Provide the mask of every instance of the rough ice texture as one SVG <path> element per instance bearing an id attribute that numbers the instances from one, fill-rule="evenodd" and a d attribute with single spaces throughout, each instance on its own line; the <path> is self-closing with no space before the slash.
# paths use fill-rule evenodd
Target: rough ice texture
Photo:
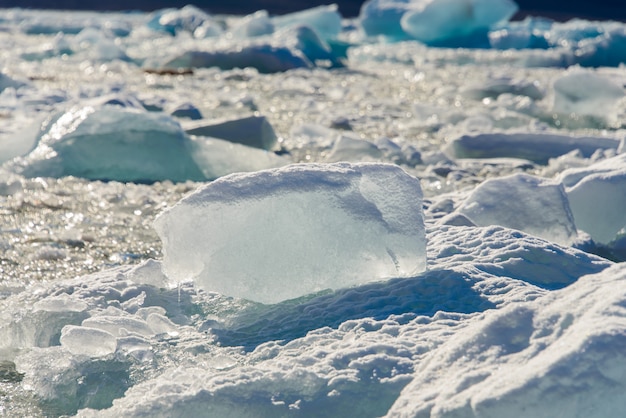
<path id="1" fill-rule="evenodd" d="M 330 165 L 304 164 L 249 174 L 228 176 L 205 186 L 158 217 L 154 224 L 163 242 L 165 273 L 172 279 L 179 281 L 192 279 L 205 289 L 265 303 L 273 303 L 328 289 L 335 289 L 387 278 L 414 275 L 425 268 L 425 244 L 421 202 L 422 196 L 419 181 L 396 166 L 383 164 L 343 164 Z"/>
<path id="2" fill-rule="evenodd" d="M 623 239 L 626 234 L 626 168 L 624 164 L 626 156 L 622 154 L 599 162 L 586 168 L 567 170 L 561 175 L 567 187 L 567 193 L 576 224 L 580 229 L 585 231 L 598 243 L 606 244 Z"/>
<path id="3" fill-rule="evenodd" d="M 570 245 L 577 239 L 577 232 L 564 188 L 560 183 L 524 174 L 517 174 L 510 176 L 488 180 L 482 183 L 475 189 L 461 206 L 458 211 L 478 226 L 499 225 L 523 231 L 563 245 Z"/>
<path id="4" fill-rule="evenodd" d="M 49 409 L 70 416 L 82 408 L 95 409 L 79 411 L 79 416 L 192 416 L 227 411 L 232 417 L 319 416 L 320 410 L 330 416 L 384 416 L 429 357 L 443 355 L 445 343 L 468 327 L 494 315 L 547 294 L 547 289 L 563 287 L 576 281 L 583 274 L 599 272 L 613 264 L 600 258 L 509 229 L 438 226 L 428 230 L 428 269 L 416 276 L 369 283 L 297 301 L 265 305 L 201 291 L 188 282 L 173 288 L 165 287 L 159 261 L 149 261 L 137 267 L 127 266 L 73 279 L 46 282 L 0 301 L 0 353 L 15 362 L 27 385 Z M 93 345 L 81 347 L 81 339 L 90 332 L 102 339 L 102 351 Z M 595 352 L 579 352 L 579 361 L 593 363 Z M 595 334 L 580 330 L 577 335 L 594 344 Z M 590 289 L 607 285 L 604 281 L 589 280 Z M 527 359 L 519 356 L 517 367 L 523 368 Z M 620 351 L 623 343 L 616 340 L 613 349 Z"/>
<path id="5" fill-rule="evenodd" d="M 624 307 L 626 303 L 626 266 L 622 263 L 593 276 L 587 276 L 565 289 L 548 294 L 529 303 L 513 304 L 501 310 L 487 312 L 483 319 L 462 330 L 428 358 L 415 371 L 414 379 L 405 389 L 386 416 L 420 417 L 425 416 L 450 417 L 492 417 L 515 416 L 552 417 L 558 416 L 577 417 L 600 417 L 619 416 L 626 408 L 626 356 L 621 348 L 626 343 Z"/>
<path id="6" fill-rule="evenodd" d="M 475 329 L 498 314 L 547 294 L 545 290 L 528 283 L 524 279 L 549 282 L 559 270 L 570 277 L 560 285 L 574 282 L 580 274 L 599 272 L 611 264 L 599 258 L 500 227 L 484 228 L 443 227 L 429 230 L 429 270 L 411 278 L 396 279 L 383 283 L 370 283 L 294 303 L 290 301 L 274 305 L 252 304 L 202 292 L 196 293 L 188 286 L 164 292 L 126 282 L 128 271 L 120 270 L 58 284 L 60 289 L 83 284 L 72 297 L 87 301 L 93 307 L 120 304 L 125 311 L 117 313 L 140 319 L 168 315 L 181 325 L 189 323 L 197 309 L 205 310 L 199 322 L 191 321 L 191 327 L 168 323 L 166 329 L 176 328 L 181 336 L 175 345 L 169 344 L 168 356 L 155 356 L 154 361 L 165 368 L 162 373 L 132 387 L 107 410 L 80 411 L 80 416 L 158 416 L 212 414 L 237 417 L 316 416 L 322 411 L 330 416 L 383 416 L 431 357 L 445 355 L 449 341 L 469 327 Z M 60 377 L 55 386 L 37 378 L 37 365 L 57 358 L 54 346 L 45 354 L 21 356 L 17 362 L 27 374 L 26 380 L 37 383 L 38 393 L 48 388 L 56 401 L 72 404 L 77 395 L 61 399 L 58 387 L 73 384 L 69 367 L 76 367 L 76 356 L 69 356 L 70 364 L 59 363 L 55 370 Z M 117 353 L 98 363 L 98 357 L 78 364 L 80 373 L 124 371 L 119 358 L 140 360 L 121 350 L 127 340 L 119 336 Z M 153 337 L 144 341 L 143 352 L 169 341 Z M 504 326 L 481 338 L 507 340 Z M 137 295 L 145 292 L 141 308 L 133 307 L 128 295 Z M 103 387 L 88 386 L 95 394 L 104 398 Z M 215 344 L 206 349 L 207 331 Z M 594 359 L 581 352 L 582 360 L 593 363 Z M 517 367 L 524 368 L 525 358 L 519 357 Z M 51 291 L 42 291 L 38 297 L 46 299 Z M 178 359 L 168 364 L 168 358 Z M 241 345 L 248 353 L 242 354 Z"/>
<path id="7" fill-rule="evenodd" d="M 79 326 L 67 325 L 62 330 L 60 340 L 61 346 L 65 348 L 75 355 L 83 355 L 93 357 L 99 357 L 108 355 L 114 353 L 116 349 L 116 338 L 110 333 L 101 329 Z"/>
<path id="8" fill-rule="evenodd" d="M 598 150 L 616 150 L 621 142 L 617 139 L 602 137 L 578 137 L 547 133 L 488 133 L 490 134 L 465 135 L 454 140 L 450 143 L 447 152 L 457 158 L 493 158 L 508 157 L 526 159 L 541 164 L 547 164 L 550 158 L 554 158 L 578 149 L 584 157 L 589 157 Z"/>

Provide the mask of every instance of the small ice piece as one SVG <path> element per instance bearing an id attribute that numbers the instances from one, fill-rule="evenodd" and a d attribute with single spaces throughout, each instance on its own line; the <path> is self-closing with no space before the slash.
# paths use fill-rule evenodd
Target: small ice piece
<path id="1" fill-rule="evenodd" d="M 150 259 L 133 268 L 128 274 L 129 279 L 135 283 L 140 284 L 145 284 L 157 287 L 158 288 L 165 288 L 168 286 L 168 282 L 167 278 L 162 271 L 162 267 L 160 262 L 155 260 Z"/>
<path id="2" fill-rule="evenodd" d="M 461 206 L 458 211 L 478 226 L 498 225 L 523 231 L 562 245 L 571 245 L 577 237 L 577 233 L 573 218 L 563 186 L 559 183 L 521 173 L 501 178 L 487 180 L 478 186 Z"/>
<path id="3" fill-rule="evenodd" d="M 376 145 L 371 142 L 357 138 L 353 138 L 342 134 L 335 142 L 333 147 L 327 157 L 327 161 L 331 162 L 348 161 L 354 162 L 365 161 L 378 161 L 382 158 L 383 154 L 381 150 Z"/>
<path id="4" fill-rule="evenodd" d="M 42 125 L 42 135 L 36 148 L 24 157 L 13 161 L 13 168 L 27 177 L 59 177 L 71 175 L 96 180 L 141 181 L 151 181 L 170 180 L 174 181 L 197 180 L 204 180 L 204 177 L 192 158 L 190 148 L 190 140 L 176 121 L 167 115 L 143 112 L 132 109 L 107 106 L 97 109 L 90 106 L 74 108 Z"/>
<path id="5" fill-rule="evenodd" d="M 601 161 L 586 168 L 568 170 L 560 175 L 567 187 L 567 193 L 576 224 L 582 230 L 588 233 L 595 242 L 609 245 L 612 241 L 621 239 L 626 231 L 626 155 L 621 154 L 613 158 Z"/>
<path id="6" fill-rule="evenodd" d="M 305 10 L 274 17 L 272 19 L 275 26 L 280 28 L 305 25 L 313 29 L 325 40 L 336 38 L 341 30 L 341 22 L 342 18 L 338 10 L 337 4 L 323 5 Z"/>
<path id="7" fill-rule="evenodd" d="M 616 112 L 619 108 L 616 103 L 625 96 L 623 87 L 607 78 L 590 71 L 576 70 L 557 79 L 553 84 L 554 94 L 553 112 L 565 115 L 575 114 L 583 116 L 592 116 L 610 123 L 617 117 Z"/>
<path id="8" fill-rule="evenodd" d="M 510 0 L 415 0 L 410 3 L 411 7 L 402 17 L 400 22 L 402 29 L 416 39 L 425 43 L 433 43 L 467 36 L 479 31 L 484 31 L 501 22 L 506 22 L 517 12 L 518 6 Z"/>
<path id="9" fill-rule="evenodd" d="M 106 331 L 115 336 L 121 336 L 129 333 L 133 333 L 145 336 L 150 336 L 154 334 L 148 325 L 145 321 L 135 316 L 111 315 L 100 315 L 91 317 L 84 320 L 81 325 L 84 327 L 94 328 Z"/>
<path id="10" fill-rule="evenodd" d="M 187 5 L 180 9 L 164 9 L 155 12 L 147 25 L 151 29 L 159 31 L 163 31 L 175 35 L 182 31 L 194 32 L 199 27 L 207 20 L 211 20 L 210 16 L 198 8 L 192 5 Z"/>
<path id="11" fill-rule="evenodd" d="M 193 34 L 195 38 L 201 39 L 208 38 L 212 38 L 220 36 L 223 34 L 224 30 L 220 24 L 211 19 L 209 19 L 204 21 L 201 25 L 194 30 Z"/>
<path id="12" fill-rule="evenodd" d="M 523 95 L 535 100 L 541 100 L 544 96 L 537 82 L 531 82 L 524 80 L 515 80 L 508 77 L 499 77 L 495 78 L 491 77 L 489 79 L 479 84 L 474 84 L 461 89 L 462 94 L 466 97 L 477 100 L 482 100 L 485 98 L 490 98 L 494 99 L 503 94 Z"/>
<path id="13" fill-rule="evenodd" d="M 275 37 L 277 41 L 284 45 L 302 53 L 311 63 L 321 67 L 340 67 L 344 65 L 333 52 L 330 47 L 318 34 L 314 29 L 308 26 L 302 25 L 288 28 L 276 33 Z"/>
<path id="14" fill-rule="evenodd" d="M 177 332 L 178 328 L 170 319 L 163 315 L 156 313 L 150 313 L 146 319 L 148 325 L 154 334 L 161 334 L 166 333 Z"/>
<path id="15" fill-rule="evenodd" d="M 272 126 L 265 116 L 250 116 L 236 119 L 212 121 L 213 120 L 205 120 L 182 123 L 186 133 L 193 135 L 217 138 L 232 142 L 266 150 L 270 150 L 275 147 L 277 140 L 277 136 Z"/>
<path id="16" fill-rule="evenodd" d="M 26 85 L 26 83 L 21 82 L 14 79 L 0 72 L 0 92 L 1 92 L 7 88 L 12 88 L 17 89 L 21 87 Z"/>
<path id="17" fill-rule="evenodd" d="M 233 36 L 241 38 L 248 38 L 272 34 L 274 31 L 274 25 L 266 10 L 259 10 L 253 14 L 243 17 L 232 30 L 231 32 Z"/>
<path id="18" fill-rule="evenodd" d="M 578 137 L 549 133 L 487 133 L 489 134 L 465 135 L 454 140 L 447 146 L 446 153 L 456 158 L 499 158 L 504 157 L 524 159 L 540 164 L 547 164 L 550 158 L 555 158 L 578 149 L 584 157 L 589 158 L 599 149 L 609 149 L 616 150 L 620 144 L 618 139 L 603 137 Z"/>
<path id="19" fill-rule="evenodd" d="M 84 301 L 72 297 L 66 293 L 63 293 L 57 296 L 52 296 L 39 300 L 33 304 L 34 311 L 57 312 L 83 312 L 87 310 L 88 306 Z"/>
<path id="20" fill-rule="evenodd" d="M 362 4 L 359 16 L 360 25 L 367 36 L 384 36 L 393 39 L 402 39 L 407 38 L 407 33 L 401 28 L 400 21 L 405 12 L 409 9 L 411 0 L 368 0 Z"/>
<path id="21" fill-rule="evenodd" d="M 223 70 L 248 67 L 255 68 L 261 73 L 275 73 L 297 68 L 308 68 L 312 65 L 303 57 L 299 51 L 295 51 L 287 47 L 262 44 L 242 46 L 238 45 L 233 47 L 208 51 L 192 50 L 186 51 L 166 59 L 164 63 L 159 65 L 159 69 L 202 68 L 216 67 Z"/>
<path id="22" fill-rule="evenodd" d="M 71 353 L 75 355 L 82 355 L 92 357 L 102 357 L 114 353 L 116 349 L 117 345 L 116 337 L 104 330 L 82 326 L 66 325 L 62 330 L 60 340 L 61 346 L 65 348 Z"/>
<path id="23" fill-rule="evenodd" d="M 204 137 L 192 138 L 190 149 L 191 148 L 194 161 L 197 163 L 205 179 L 209 180 L 213 180 L 228 174 L 240 172 L 248 172 L 280 167 L 290 164 L 292 161 L 288 158 L 268 151 L 214 138 Z"/>
<path id="24" fill-rule="evenodd" d="M 173 109 L 170 114 L 173 116 L 180 118 L 185 118 L 193 120 L 198 120 L 202 119 L 202 115 L 199 109 L 191 103 L 186 102 L 181 104 L 180 104 Z"/>
<path id="25" fill-rule="evenodd" d="M 25 179 L 21 176 L 15 174 L 9 171 L 0 168 L 0 196 L 9 196 L 24 190 Z"/>
<path id="26" fill-rule="evenodd" d="M 163 269 L 170 280 L 181 281 L 194 280 L 197 285 L 207 290 L 269 304 L 328 289 L 337 289 L 393 277 L 416 275 L 425 268 L 425 235 L 422 211 L 422 194 L 419 181 L 395 165 L 366 163 L 358 164 L 339 163 L 335 164 L 298 164 L 279 169 L 227 176 L 206 185 L 157 217 L 154 226 L 163 242 L 164 254 Z"/>

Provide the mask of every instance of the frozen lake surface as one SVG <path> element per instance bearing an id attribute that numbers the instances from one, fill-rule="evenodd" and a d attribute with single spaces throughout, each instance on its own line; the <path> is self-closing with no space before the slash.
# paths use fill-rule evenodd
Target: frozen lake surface
<path id="1" fill-rule="evenodd" d="M 396 2 L 368 1 L 357 19 L 343 19 L 332 5 L 275 18 L 262 11 L 249 16 L 212 16 L 192 7 L 143 14 L 0 10 L 0 291 L 0 412 L 8 416 L 433 417 L 612 417 L 626 410 L 626 139 L 626 47 L 626 25 L 614 22 L 553 22 L 539 17 L 510 23 L 517 6 L 509 0 L 468 0 L 456 11 L 445 0 Z"/>

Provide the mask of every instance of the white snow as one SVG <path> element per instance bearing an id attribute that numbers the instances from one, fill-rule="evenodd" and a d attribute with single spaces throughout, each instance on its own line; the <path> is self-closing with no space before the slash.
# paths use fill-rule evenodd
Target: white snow
<path id="1" fill-rule="evenodd" d="M 461 331 L 428 357 L 415 372 L 415 378 L 404 390 L 386 416 L 492 417 L 529 415 L 535 417 L 599 417 L 616 416 L 626 408 L 626 399 L 623 395 L 626 359 L 620 347 L 625 343 L 623 306 L 626 296 L 623 291 L 626 278 L 626 267 L 622 263 L 597 275 L 584 277 L 568 288 L 548 294 L 531 302 L 511 305 L 504 309 L 486 313 L 484 318 Z"/>
<path id="2" fill-rule="evenodd" d="M 393 165 L 344 164 L 331 165 L 294 165 L 281 169 L 223 177 L 192 194 L 158 217 L 154 225 L 164 244 L 164 269 L 169 278 L 179 281 L 192 279 L 207 290 L 266 303 L 274 303 L 329 289 L 335 289 L 388 278 L 414 275 L 425 268 L 425 246 L 419 181 Z"/>
<path id="3" fill-rule="evenodd" d="M 0 88 L 0 415 L 12 416 L 144 417 L 148 416 L 309 417 L 421 417 L 622 416 L 626 378 L 624 357 L 626 252 L 626 124 L 624 23 L 574 20 L 563 23 L 537 17 L 507 21 L 515 6 L 507 1 L 375 0 L 366 2 L 358 19 L 342 19 L 335 4 L 277 17 L 263 11 L 247 16 L 214 16 L 192 6 L 150 13 L 106 13 L 13 9 L 0 11 L 1 74 Z"/>

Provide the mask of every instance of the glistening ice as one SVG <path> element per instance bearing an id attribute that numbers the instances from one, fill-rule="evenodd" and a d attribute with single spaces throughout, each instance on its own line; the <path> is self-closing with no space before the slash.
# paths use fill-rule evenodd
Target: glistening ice
<path id="1" fill-rule="evenodd" d="M 575 20 L 563 23 L 533 16 L 512 22 L 517 6 L 509 0 L 370 0 L 357 18 L 344 18 L 335 4 L 280 16 L 262 11 L 246 16 L 218 16 L 191 6 L 145 13 L 62 12 L 12 9 L 0 13 L 0 162 L 0 411 L 8 416 L 77 416 L 386 417 L 619 416 L 625 408 L 624 291 L 626 250 L 625 175 L 624 23 Z"/>

